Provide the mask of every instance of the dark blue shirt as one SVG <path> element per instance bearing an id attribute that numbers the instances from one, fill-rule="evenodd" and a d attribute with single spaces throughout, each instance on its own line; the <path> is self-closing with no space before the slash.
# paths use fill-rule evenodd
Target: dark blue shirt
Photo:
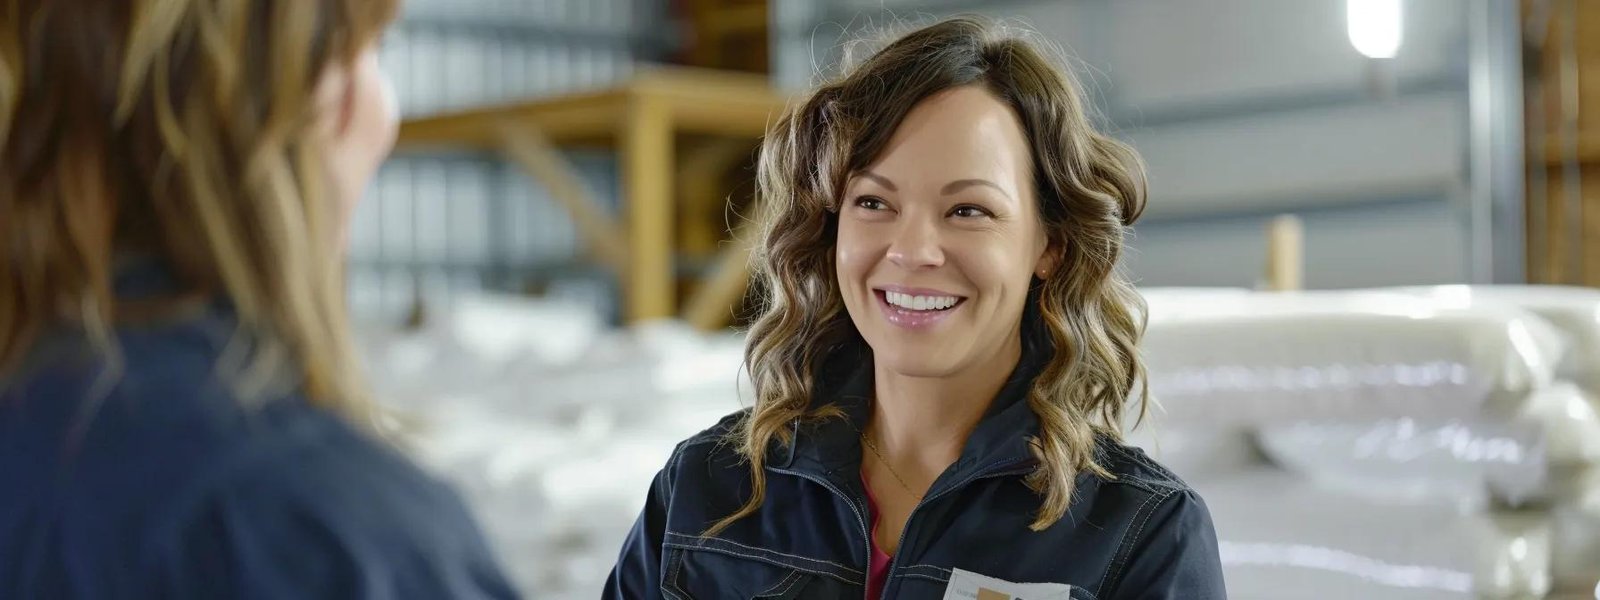
<path id="1" fill-rule="evenodd" d="M 1206 504 L 1184 482 L 1137 450 L 1108 439 L 1098 440 L 1098 460 L 1116 479 L 1080 474 L 1067 516 L 1043 531 L 1030 531 L 1041 500 L 1023 481 L 1037 466 L 1026 438 L 1038 432 L 1037 420 L 1024 398 L 1045 355 L 1030 350 L 966 445 L 960 458 L 943 473 L 908 519 L 884 587 L 883 598 L 938 600 L 956 568 L 1016 583 L 1068 584 L 1071 599 L 1216 600 L 1226 597 L 1216 537 Z M 748 415 L 743 412 L 680 444 L 652 486 L 647 504 L 624 545 L 604 596 L 611 599 L 776 598 L 788 599 L 862 598 L 869 568 L 869 509 L 860 475 L 861 453 L 858 432 L 868 414 L 872 384 L 870 356 L 844 352 L 819 374 L 814 401 L 837 404 L 849 418 L 793 424 L 790 444 L 774 444 L 765 467 L 766 501 L 757 512 L 708 537 L 704 532 L 714 522 L 735 512 L 751 492 L 750 471 L 725 438 Z"/>
<path id="2" fill-rule="evenodd" d="M 160 325 L 120 328 L 116 340 L 126 364 L 111 374 L 88 343 L 56 334 L 37 347 L 21 370 L 0 381 L 0 598 L 511 598 L 515 595 L 458 497 L 385 446 L 293 393 L 250 405 L 231 392 L 218 359 L 232 339 L 234 324 L 223 309 Z"/>

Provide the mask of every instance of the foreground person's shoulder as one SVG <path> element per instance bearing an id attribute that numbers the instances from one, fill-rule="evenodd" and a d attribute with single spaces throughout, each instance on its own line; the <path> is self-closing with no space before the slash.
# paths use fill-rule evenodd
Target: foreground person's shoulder
<path id="1" fill-rule="evenodd" d="M 419 469 L 394 450 L 333 418 L 311 413 L 281 435 L 254 445 L 250 452 L 211 474 L 174 512 L 154 538 L 149 556 L 164 574 L 151 586 L 174 598 L 232 597 L 377 598 L 517 598 L 469 512 L 455 492 Z"/>

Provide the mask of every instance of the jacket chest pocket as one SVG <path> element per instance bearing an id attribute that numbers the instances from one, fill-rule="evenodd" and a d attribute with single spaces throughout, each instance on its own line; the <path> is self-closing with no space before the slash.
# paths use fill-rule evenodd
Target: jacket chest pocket
<path id="1" fill-rule="evenodd" d="M 896 598 L 943 598 L 947 592 L 952 575 L 952 569 L 930 565 L 912 565 L 896 568 L 898 584 Z M 1063 585 L 1064 589 L 1048 593 L 1047 597 L 1065 600 L 1097 600 L 1096 596 L 1086 589 L 1075 585 Z M 971 598 L 975 592 L 969 588 L 965 593 L 957 591 L 956 595 Z M 1004 595 L 999 597 L 1012 598 Z M 980 594 L 979 597 L 989 597 Z"/>
<path id="2" fill-rule="evenodd" d="M 842 565 L 744 546 L 712 538 L 690 538 L 692 542 L 674 542 L 669 538 L 661 588 L 665 597 L 680 600 L 744 599 L 781 600 L 804 600 L 858 597 L 864 592 L 863 579 Z"/>

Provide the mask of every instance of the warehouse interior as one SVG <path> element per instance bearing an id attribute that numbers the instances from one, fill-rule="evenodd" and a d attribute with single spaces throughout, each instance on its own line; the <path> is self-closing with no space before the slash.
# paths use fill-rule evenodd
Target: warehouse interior
<path id="1" fill-rule="evenodd" d="M 348 296 L 377 398 L 418 423 L 415 458 L 465 495 L 519 589 L 538 598 L 595 598 L 655 475 L 677 442 L 752 402 L 743 369 L 754 165 L 761 136 L 790 103 L 880 37 L 953 14 L 980 14 L 1035 33 L 1060 53 L 1084 86 L 1101 127 L 1139 151 L 1150 174 L 1150 200 L 1123 265 L 1150 303 L 1145 347 L 1152 395 L 1163 407 L 1128 436 L 1204 494 L 1215 518 L 1231 598 L 1597 598 L 1600 573 L 1600 225 L 1600 2 L 1571 0 L 409 0 L 381 48 L 404 118 L 397 147 L 358 210 L 350 242 Z"/>

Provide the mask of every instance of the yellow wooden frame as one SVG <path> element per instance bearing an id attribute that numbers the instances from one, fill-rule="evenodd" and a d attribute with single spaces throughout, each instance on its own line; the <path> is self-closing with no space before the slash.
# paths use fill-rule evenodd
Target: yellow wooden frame
<path id="1" fill-rule="evenodd" d="M 749 140 L 752 145 L 783 112 L 787 99 L 771 87 L 766 77 L 700 69 L 663 67 L 644 70 L 627 83 L 611 89 L 407 120 L 401 125 L 398 146 L 404 150 L 449 147 L 502 151 L 551 188 L 552 194 L 572 216 L 591 252 L 620 272 L 625 298 L 625 316 L 629 323 L 676 316 L 674 245 L 675 136 L 685 134 Z M 600 210 L 551 147 L 596 146 L 613 148 L 619 153 L 625 208 L 619 222 Z M 705 327 L 724 325 L 731 307 L 743 293 L 747 280 L 739 263 L 749 252 L 744 242 L 736 241 L 718 261 L 718 270 L 691 302 L 696 323 Z"/>

